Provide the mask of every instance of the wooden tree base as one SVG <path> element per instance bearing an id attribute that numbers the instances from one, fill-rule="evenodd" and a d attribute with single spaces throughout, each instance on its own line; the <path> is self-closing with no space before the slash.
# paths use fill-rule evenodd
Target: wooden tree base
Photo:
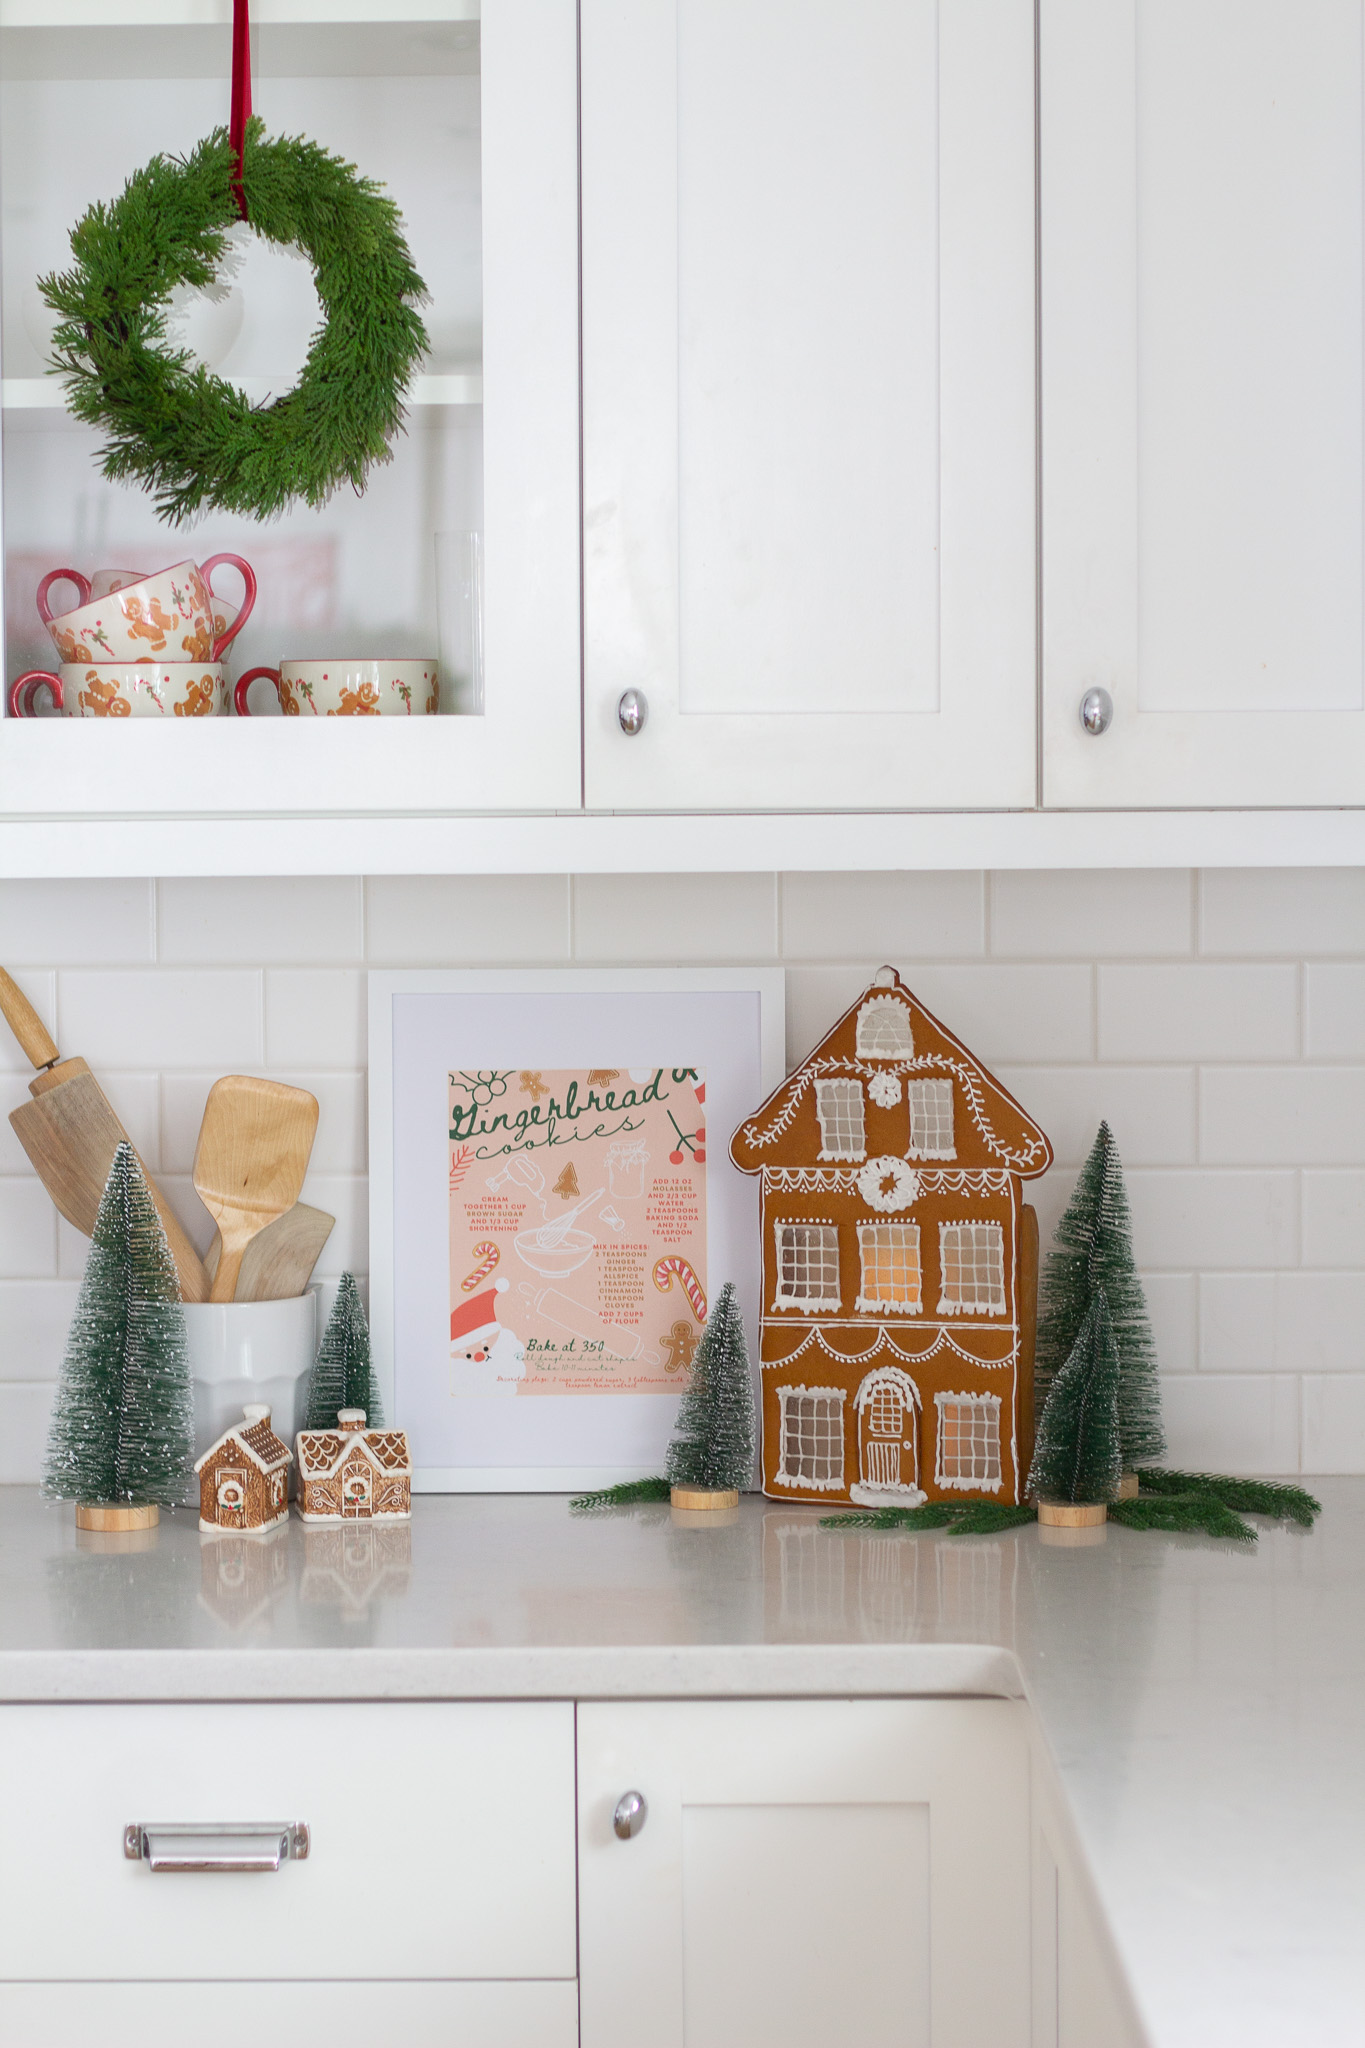
<path id="1" fill-rule="evenodd" d="M 1139 1476 L 1136 1471 L 1125 1471 L 1121 1477 L 1118 1497 L 1120 1501 L 1138 1498 L 1140 1487 Z"/>
<path id="2" fill-rule="evenodd" d="M 1061 1548 L 1078 1548 L 1091 1547 L 1106 1543 L 1108 1532 L 1107 1523 L 1087 1526 L 1051 1526 L 1040 1523 L 1037 1534 L 1040 1545 Z"/>
<path id="3" fill-rule="evenodd" d="M 1073 1528 L 1089 1528 L 1104 1524 L 1107 1519 L 1107 1509 L 1104 1503 L 1076 1503 L 1039 1500 L 1037 1504 L 1038 1524 L 1048 1527 Z"/>
<path id="4" fill-rule="evenodd" d="M 713 1489 L 682 1485 L 673 1485 L 670 1497 L 673 1507 L 696 1512 L 725 1510 L 738 1507 L 740 1493 L 733 1489 Z"/>
<path id="5" fill-rule="evenodd" d="M 154 1528 L 159 1522 L 159 1508 L 155 1503 L 134 1505 L 124 1504 L 76 1504 L 76 1527 L 89 1531 L 122 1532 Z"/>

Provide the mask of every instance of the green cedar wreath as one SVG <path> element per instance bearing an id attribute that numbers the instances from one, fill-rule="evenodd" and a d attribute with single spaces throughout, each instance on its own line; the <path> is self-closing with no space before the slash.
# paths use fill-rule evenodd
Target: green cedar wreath
<path id="1" fill-rule="evenodd" d="M 179 285 L 201 290 L 213 284 L 240 216 L 232 185 L 235 161 L 226 128 L 215 130 L 184 160 L 158 156 L 133 176 L 115 202 L 93 205 L 70 234 L 74 268 L 39 280 L 45 302 L 63 318 L 53 337 L 53 368 L 63 374 L 69 410 L 106 433 L 102 470 L 109 479 L 135 478 L 152 493 L 161 517 L 178 525 L 208 507 L 268 519 L 297 498 L 318 509 L 342 481 L 362 491 L 371 463 L 389 459 L 389 440 L 403 425 L 402 396 L 429 339 L 414 305 L 426 290 L 413 266 L 395 201 L 339 158 L 304 138 L 265 139 L 262 121 L 247 126 L 241 183 L 250 227 L 272 242 L 301 249 L 309 258 L 324 318 L 295 389 L 259 408 L 232 385 L 166 344 L 167 301 Z"/>

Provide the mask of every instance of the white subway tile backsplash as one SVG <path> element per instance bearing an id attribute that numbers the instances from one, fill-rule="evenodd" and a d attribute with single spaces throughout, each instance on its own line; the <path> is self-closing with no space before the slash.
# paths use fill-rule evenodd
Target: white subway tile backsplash
<path id="1" fill-rule="evenodd" d="M 1193 947 L 1193 886 L 1188 870 L 1075 870 L 999 872 L 991 877 L 990 951 L 994 955 L 1081 959 L 1191 954 Z"/>
<path id="2" fill-rule="evenodd" d="M 322 1117 L 305 1197 L 338 1218 L 318 1271 L 327 1309 L 341 1270 L 368 1268 L 365 1120 L 366 967 L 607 960 L 786 962 L 789 1058 L 798 1060 L 889 959 L 933 1012 L 984 1059 L 1052 1137 L 1059 1162 L 1026 1196 L 1038 1209 L 1045 1253 L 1101 1117 L 1113 1125 L 1125 1163 L 1175 1462 L 1280 1471 L 1302 1469 L 1365 1469 L 1365 932 L 1365 875 L 1355 872 L 1210 875 L 1192 878 L 1172 873 L 709 876 L 469 877 L 0 884 L 0 960 L 14 967 L 65 1052 L 84 1054 L 200 1247 L 214 1230 L 188 1179 L 204 1096 L 219 1073 L 265 1071 L 317 1093 Z M 0 1476 L 36 1478 L 50 1397 L 89 1244 L 56 1215 L 4 1120 L 0 1123 L 0 1323 Z M 28 1066 L 8 1032 L 0 1032 L 0 1112 L 27 1098 Z"/>
<path id="3" fill-rule="evenodd" d="M 1305 1053 L 1311 1059 L 1365 1059 L 1365 963 L 1311 965 L 1306 969 L 1305 1030 Z"/>
<path id="4" fill-rule="evenodd" d="M 50 970 L 9 966 L 11 976 L 27 998 L 64 1054 L 72 1050 L 71 1045 L 63 1045 L 57 1031 L 56 990 L 56 974 Z M 31 1075 L 34 1068 L 6 1023 L 0 1022 L 0 1073 Z M 19 884 L 9 884 L 14 889 Z"/>
<path id="5" fill-rule="evenodd" d="M 928 873 L 787 874 L 782 877 L 782 952 L 787 960 L 875 959 L 893 964 L 912 981 L 915 960 L 979 956 L 985 950 L 985 878 L 978 871 L 945 871 Z"/>
<path id="6" fill-rule="evenodd" d="M 1177 1270 L 1219 1268 L 1263 1269 L 1295 1263 L 1298 1250 L 1298 1191 L 1296 1175 L 1288 1171 L 1137 1170 L 1127 1175 L 1138 1264 Z"/>
<path id="7" fill-rule="evenodd" d="M 484 876 L 372 877 L 366 883 L 366 957 L 371 964 L 402 967 L 562 963 L 569 957 L 570 882 L 567 876 Z"/>
<path id="8" fill-rule="evenodd" d="M 699 876 L 595 874 L 576 877 L 573 882 L 573 953 L 581 962 L 696 962 L 771 961 L 777 953 L 777 878 L 764 874 L 720 874 Z"/>
<path id="9" fill-rule="evenodd" d="M 0 959 L 13 974 L 15 964 L 87 966 L 149 964 L 154 960 L 153 882 L 143 879 L 52 879 L 0 883 Z"/>
<path id="10" fill-rule="evenodd" d="M 71 1280 L 33 1279 L 0 1281 L 0 1382 L 51 1380 L 57 1375 L 79 1289 Z"/>
<path id="11" fill-rule="evenodd" d="M 1297 1066 L 1276 1068 L 1208 1067 L 1200 1075 L 1199 1160 L 1216 1165 L 1259 1164 L 1333 1165 L 1350 1163 L 1365 1157 L 1365 1067 L 1318 1068 Z"/>
<path id="12" fill-rule="evenodd" d="M 1302 1471 L 1311 1474 L 1365 1474 L 1365 1372 L 1352 1375 L 1332 1376 L 1307 1375 L 1302 1382 Z"/>
<path id="13" fill-rule="evenodd" d="M 1099 1056 L 1103 1060 L 1227 1060 L 1292 1057 L 1297 1053 L 1299 1034 L 1297 970 L 1289 965 L 1102 965 L 1098 971 Z"/>
<path id="14" fill-rule="evenodd" d="M 202 1069 L 211 1066 L 221 1073 L 258 1067 L 262 1056 L 260 973 L 247 969 L 232 971 L 201 968 L 131 971 L 61 971 L 59 992 L 62 1051 L 84 1055 L 97 1075 L 118 1068 Z"/>
<path id="15" fill-rule="evenodd" d="M 1300 1470 L 1299 1379 L 1289 1375 L 1196 1375 L 1188 1377 L 1172 1376 L 1163 1380 L 1163 1410 L 1168 1442 L 1168 1463 L 1177 1469 L 1227 1471 L 1250 1475 L 1292 1474 Z"/>
<path id="16" fill-rule="evenodd" d="M 1200 950 L 1207 955 L 1282 956 L 1292 958 L 1338 954 L 1358 954 L 1365 950 L 1365 869 L 1207 870 L 1200 878 Z"/>
<path id="17" fill-rule="evenodd" d="M 362 885 L 360 879 L 298 876 L 281 883 L 278 879 L 257 877 L 167 879 L 158 884 L 159 912 L 158 960 L 164 964 L 199 963 L 219 966 L 230 963 L 293 965 L 310 961 L 351 961 L 362 953 Z"/>
<path id="18" fill-rule="evenodd" d="M 268 970 L 265 977 L 265 1060 L 272 1071 L 344 1069 L 355 1070 L 367 1065 L 367 986 L 365 974 L 358 970 Z"/>
<path id="19" fill-rule="evenodd" d="M 35 1384 L 0 1384 L 0 1484 L 35 1483 L 42 1471 L 52 1403 L 55 1387 L 51 1382 Z"/>
<path id="20" fill-rule="evenodd" d="M 1303 1263 L 1306 1267 L 1365 1268 L 1365 1169 L 1335 1171 L 1307 1171 L 1302 1176 L 1302 1201 Z"/>
<path id="21" fill-rule="evenodd" d="M 1056 1159 L 1063 1165 L 1080 1165 L 1092 1147 L 1101 1120 L 1110 1123 L 1124 1166 L 1193 1164 L 1196 1160 L 1195 1069 L 1168 1067 L 1038 1067 L 999 1065 L 992 1071 L 1041 1126 L 1052 1142 Z"/>

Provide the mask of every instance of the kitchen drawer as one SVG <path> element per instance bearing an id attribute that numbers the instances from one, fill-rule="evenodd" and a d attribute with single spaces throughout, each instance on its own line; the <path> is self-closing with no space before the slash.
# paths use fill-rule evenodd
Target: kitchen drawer
<path id="1" fill-rule="evenodd" d="M 574 1712 L 568 1703 L 11 1706 L 0 1708 L 0 1753 L 5 1757 L 5 1798 L 0 1804 L 0 1979 L 211 1979 L 574 1978 L 576 1971 Z M 132 1823 L 211 1823 L 306 1822 L 312 1834 L 309 1856 L 264 1874 L 168 1874 L 124 1858 L 124 1827 Z"/>
<path id="2" fill-rule="evenodd" d="M 331 1984 L 301 1983 L 245 1984 L 220 1982 L 203 1984 L 0 1984 L 0 2040 L 9 2048 L 66 2048 L 85 2040 L 102 2048 L 137 2048 L 182 2037 L 196 2048 L 240 2048 L 244 2038 L 323 2039 L 334 2048 L 452 2048 L 578 2048 L 577 1986 L 571 1982 L 509 1983 Z"/>

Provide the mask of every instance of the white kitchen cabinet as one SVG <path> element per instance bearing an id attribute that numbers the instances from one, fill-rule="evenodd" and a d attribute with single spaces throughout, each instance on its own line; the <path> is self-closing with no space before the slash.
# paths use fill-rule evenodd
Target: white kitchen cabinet
<path id="1" fill-rule="evenodd" d="M 1035 800 L 1034 34 L 1030 0 L 854 0 L 833 11 L 802 0 L 582 0 L 585 760 L 587 804 L 611 809 L 859 810 L 1031 805 Z M 617 702 L 631 688 L 648 699 L 645 729 L 625 735 Z"/>
<path id="2" fill-rule="evenodd" d="M 854 2040 L 916 2048 L 1024 2048 L 1029 2040 L 1028 1756 L 1023 1708 L 1006 1700 L 795 1701 L 585 1704 L 578 1711 L 581 2026 L 583 2048 L 810 2048 Z M 612 1820 L 619 1799 L 634 1790 L 647 1801 L 645 1824 L 631 1839 L 619 1839 Z"/>
<path id="3" fill-rule="evenodd" d="M 1035 1733 L 1031 1775 L 1033 2048 L 1148 2048 L 1114 1956 L 1112 1941 L 1100 1915 L 1074 1843 L 1073 1831 L 1055 1787 L 1052 1766 L 1039 1752 Z"/>
<path id="4" fill-rule="evenodd" d="M 440 654 L 446 714 L 435 718 L 75 719 L 0 720 L 0 819 L 197 818 L 285 818 L 563 808 L 580 802 L 577 28 L 574 0 L 255 0 L 254 104 L 271 134 L 307 133 L 385 183 L 402 210 L 415 263 L 429 285 L 431 353 L 410 395 L 408 429 L 360 498 L 344 487 L 321 512 L 295 507 L 274 525 L 211 514 L 189 531 L 164 528 L 141 489 L 104 482 L 94 461 L 99 437 L 70 419 L 44 366 L 49 320 L 34 279 L 69 262 L 68 231 L 94 198 L 111 199 L 155 151 L 183 152 L 228 117 L 231 0 L 65 0 L 0 0 L 0 151 L 6 681 L 55 657 L 33 597 L 49 567 L 152 569 L 226 550 L 251 561 L 260 584 L 256 611 L 228 655 L 229 677 L 284 657 Z M 241 327 L 214 366 L 258 399 L 291 386 L 319 311 L 306 262 L 242 235 Z M 193 837 L 183 830 L 163 872 L 192 861 Z M 270 686 L 257 683 L 252 704 L 269 714 Z M 276 871 L 293 870 L 288 842 L 279 841 Z M 220 590 L 235 601 L 236 575 L 224 569 Z"/>
<path id="5" fill-rule="evenodd" d="M 1362 435 L 1362 10 L 1358 0 L 1042 0 L 1040 40 L 1045 803 L 1076 806 L 1358 805 L 1365 794 L 1365 529 L 1365 439 Z M 1099 738 L 1082 731 L 1077 705 L 1091 685 L 1112 693 L 1113 723 Z"/>

